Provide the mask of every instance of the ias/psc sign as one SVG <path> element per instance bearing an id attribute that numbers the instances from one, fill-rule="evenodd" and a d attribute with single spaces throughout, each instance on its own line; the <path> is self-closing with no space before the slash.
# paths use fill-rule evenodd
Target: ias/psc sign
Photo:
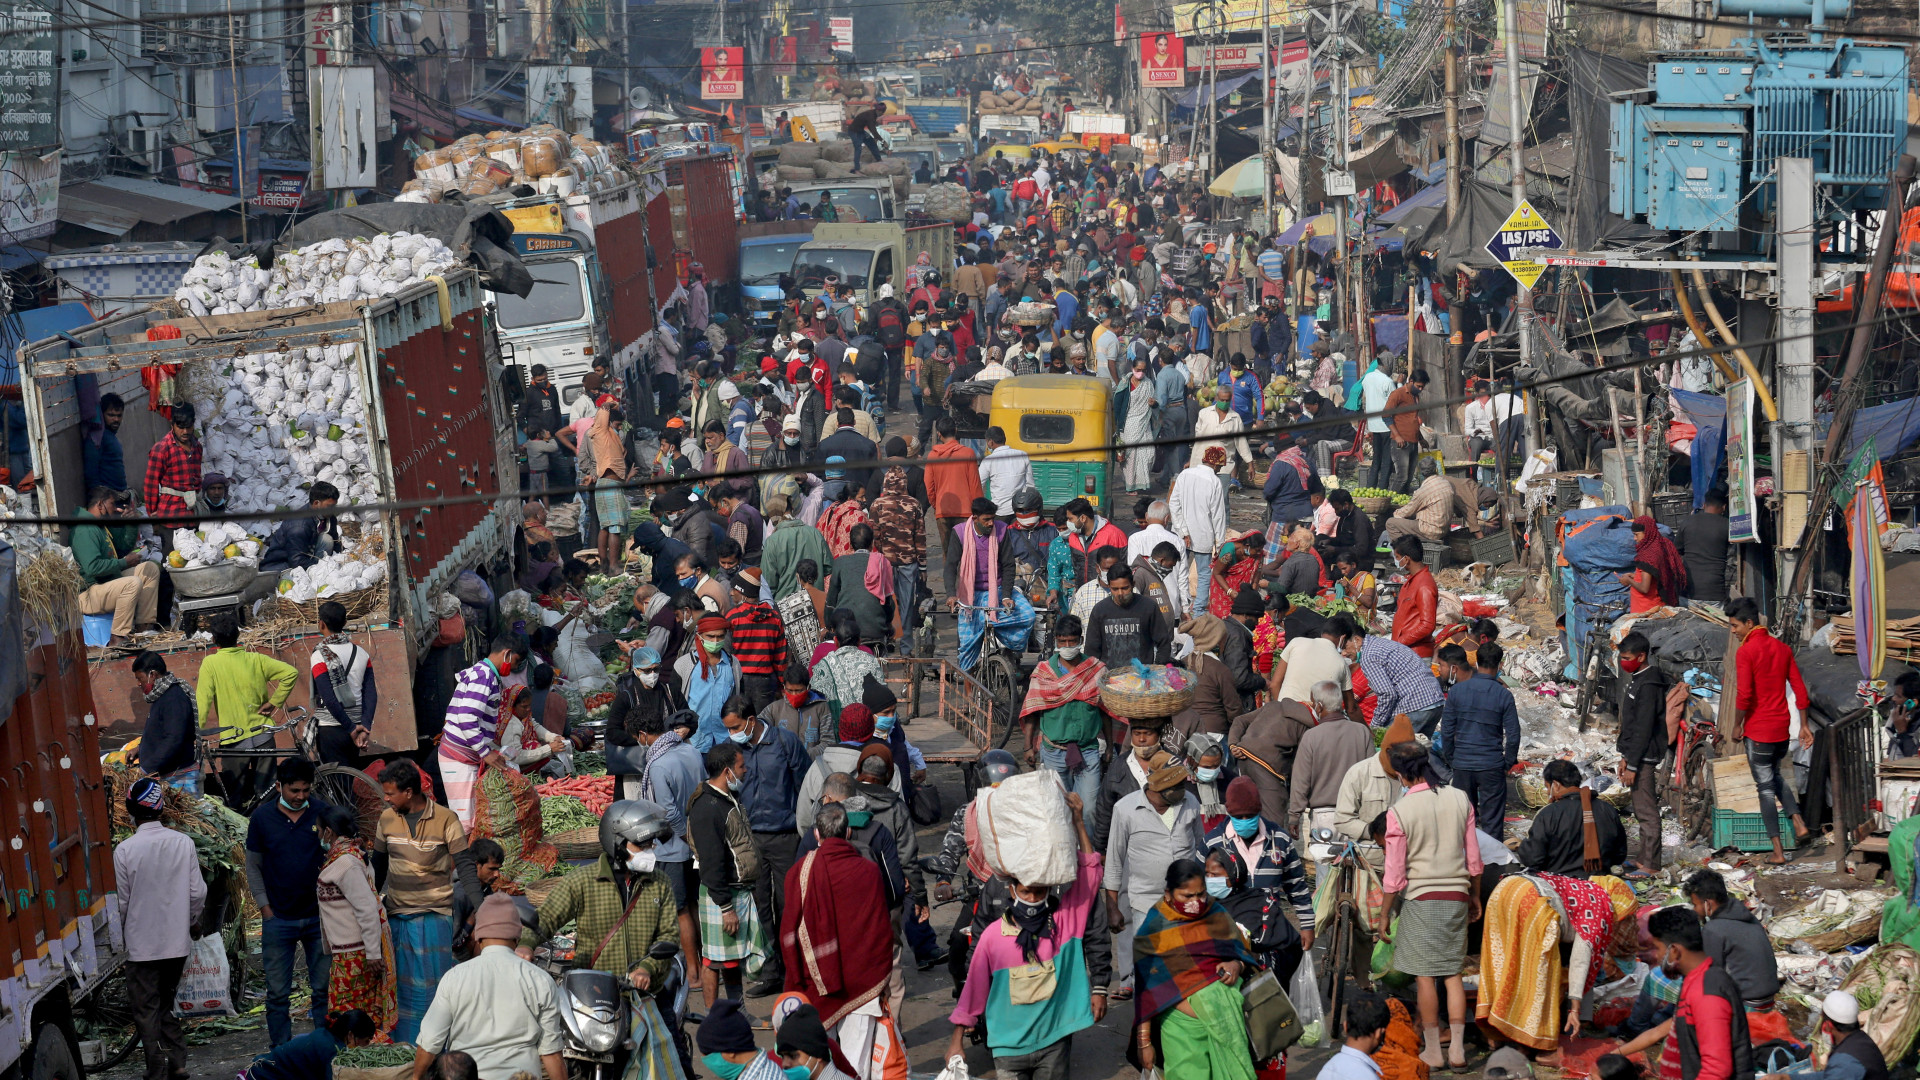
<path id="1" fill-rule="evenodd" d="M 1523 287 L 1531 289 L 1546 269 L 1546 264 L 1532 257 L 1538 250 L 1559 250 L 1563 245 L 1562 239 L 1528 201 L 1524 200 L 1512 212 L 1485 246 L 1485 250 L 1494 256 Z"/>

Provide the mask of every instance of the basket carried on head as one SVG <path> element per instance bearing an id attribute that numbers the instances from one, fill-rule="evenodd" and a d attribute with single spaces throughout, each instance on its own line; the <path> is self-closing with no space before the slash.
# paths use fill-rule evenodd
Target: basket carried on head
<path id="1" fill-rule="evenodd" d="M 1146 719 L 1170 717 L 1186 709 L 1192 702 L 1194 695 L 1193 685 L 1184 672 L 1180 674 L 1184 684 L 1177 688 L 1162 686 L 1137 690 L 1115 688 L 1108 680 L 1130 673 L 1124 668 L 1109 674 L 1102 682 L 1100 690 L 1102 706 L 1113 715 L 1127 719 Z"/>

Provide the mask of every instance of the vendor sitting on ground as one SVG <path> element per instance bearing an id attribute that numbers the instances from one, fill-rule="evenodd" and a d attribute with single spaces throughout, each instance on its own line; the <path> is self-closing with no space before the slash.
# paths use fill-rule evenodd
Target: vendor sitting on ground
<path id="1" fill-rule="evenodd" d="M 1548 762 L 1542 772 L 1551 801 L 1538 814 L 1516 853 L 1529 872 L 1543 872 L 1581 879 L 1608 872 L 1626 861 L 1627 852 L 1626 839 L 1617 810 L 1582 785 L 1579 770 L 1572 762 L 1558 759 Z"/>

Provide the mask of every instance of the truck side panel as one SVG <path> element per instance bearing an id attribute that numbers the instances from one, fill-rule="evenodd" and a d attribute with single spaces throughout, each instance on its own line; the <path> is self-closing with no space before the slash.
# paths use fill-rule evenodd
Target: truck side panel
<path id="1" fill-rule="evenodd" d="M 903 266 L 912 266 L 916 261 L 922 251 L 929 253 L 931 263 L 945 274 L 954 263 L 956 249 L 953 226 L 946 224 L 935 224 L 904 229 L 904 237 L 906 257 Z"/>
<path id="2" fill-rule="evenodd" d="M 702 265 L 710 284 L 732 283 L 737 275 L 737 235 L 729 162 L 718 156 L 667 161 L 665 167 L 676 253 L 684 253 Z"/>
<path id="3" fill-rule="evenodd" d="M 651 273 L 653 285 L 653 303 L 663 305 L 676 287 L 673 253 L 675 249 L 675 234 L 671 201 L 663 190 L 649 200 L 646 207 L 646 238 L 655 259 L 655 265 Z"/>
<path id="4" fill-rule="evenodd" d="M 638 184 L 626 187 L 624 198 L 632 204 L 628 211 L 601 224 L 596 237 L 596 252 L 607 280 L 612 306 L 607 318 L 616 357 L 653 327 L 653 306 L 649 300 L 646 278 L 646 216 L 640 203 Z"/>

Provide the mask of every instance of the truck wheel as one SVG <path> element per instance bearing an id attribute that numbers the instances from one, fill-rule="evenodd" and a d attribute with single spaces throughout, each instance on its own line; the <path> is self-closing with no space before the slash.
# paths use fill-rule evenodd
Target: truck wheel
<path id="1" fill-rule="evenodd" d="M 45 1023 L 39 1029 L 34 1040 L 31 1080 L 84 1080 L 84 1075 L 65 1031 L 57 1024 Z"/>

